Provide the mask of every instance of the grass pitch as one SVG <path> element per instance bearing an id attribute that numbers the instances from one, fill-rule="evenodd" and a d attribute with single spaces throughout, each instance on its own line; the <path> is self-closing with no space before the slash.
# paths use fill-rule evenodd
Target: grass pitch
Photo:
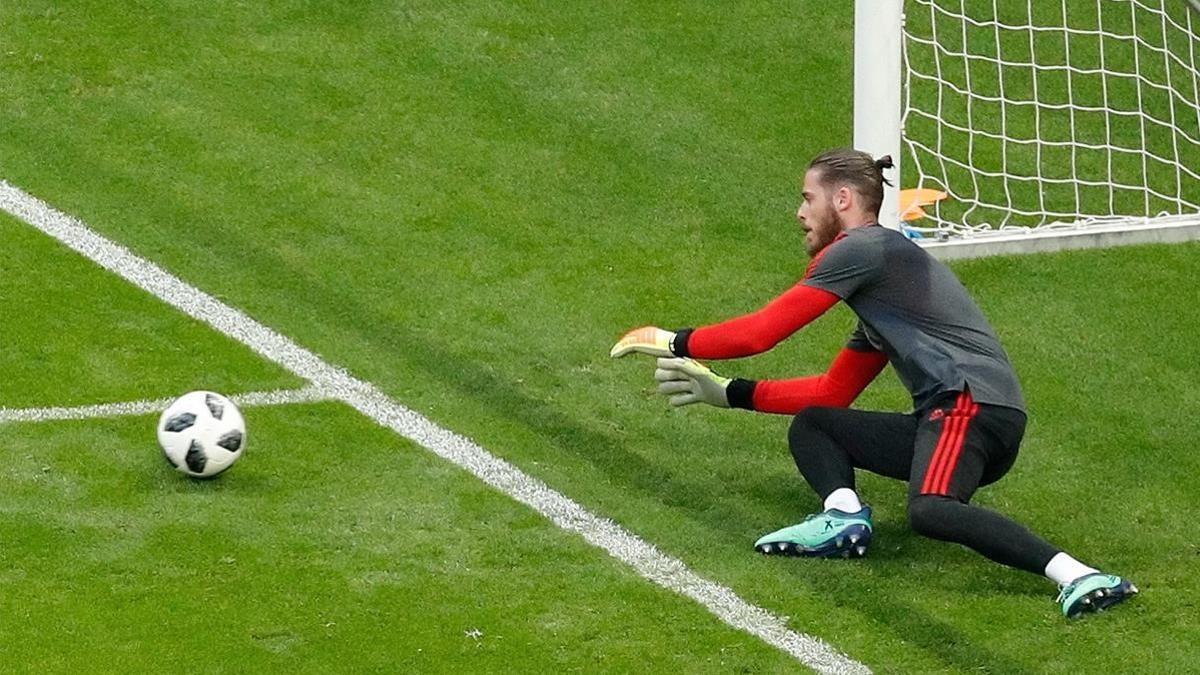
<path id="1" fill-rule="evenodd" d="M 246 410 L 254 439 L 241 463 L 217 481 L 191 481 L 169 469 L 152 444 L 154 417 L 0 426 L 0 442 L 6 450 L 0 527 L 5 641 L 0 653 L 8 672 L 542 672 L 573 670 L 728 672 L 731 668 L 786 670 L 790 657 L 727 626 L 690 601 L 645 582 L 608 557 L 460 472 L 337 404 Z"/>
<path id="2" fill-rule="evenodd" d="M 1 423 L 0 586 L 3 590 L 0 656 L 7 672 L 279 672 L 636 670 L 727 672 L 728 668 L 787 669 L 790 657 L 722 623 L 693 602 L 647 583 L 609 557 L 459 470 L 336 403 L 242 409 L 251 434 L 247 454 L 231 472 L 210 481 L 189 480 L 166 465 L 154 439 L 155 415 L 40 423 Z M 32 320 L 22 323 L 0 361 L 9 375 L 0 408 L 45 403 L 45 395 L 88 403 L 202 387 L 234 392 L 298 384 L 244 349 L 74 255 L 30 228 L 5 218 L 0 224 L 11 260 L 38 261 L 5 274 L 0 313 L 19 318 L 31 306 L 40 320 L 62 320 L 55 332 Z M 76 376 L 47 383 L 36 371 L 37 356 L 52 355 Z"/>
<path id="3" fill-rule="evenodd" d="M 1052 584 L 908 532 L 901 485 L 867 475 L 860 486 L 879 514 L 877 546 L 862 563 L 761 558 L 749 550 L 754 538 L 817 508 L 789 462 L 783 418 L 713 410 L 670 411 L 651 391 L 649 363 L 608 360 L 607 348 L 624 329 L 652 321 L 672 327 L 709 322 L 755 308 L 799 278 L 806 264 L 793 218 L 800 174 L 811 155 L 850 140 L 851 15 L 841 7 L 764 2 L 712 8 L 688 3 L 622 3 L 583 8 L 557 3 L 208 4 L 150 3 L 133 12 L 105 3 L 17 2 L 0 7 L 0 174 L 509 460 L 540 479 L 880 672 L 1184 671 L 1199 659 L 1200 628 L 1193 623 L 1197 550 L 1184 529 L 1198 514 L 1189 490 L 1200 434 L 1188 415 L 1200 405 L 1200 311 L 1189 294 L 1200 267 L 1196 244 L 970 262 L 955 267 L 995 325 L 1022 377 L 1033 414 L 1016 469 L 977 499 L 1014 516 L 1081 558 L 1135 579 L 1144 594 L 1109 614 L 1070 624 L 1058 616 Z M 795 663 L 654 586 L 424 453 L 332 404 L 250 411 L 251 445 L 244 461 L 215 483 L 183 482 L 154 455 L 151 419 L 1 427 L 9 472 L 3 496 L 6 627 L 5 661 L 31 670 L 134 669 L 381 669 L 786 670 Z M 0 220 L 3 242 L 2 325 L 0 405 L 52 405 L 168 395 L 207 382 L 227 393 L 295 384 L 289 377 L 62 252 L 11 220 Z M 793 376 L 822 370 L 851 329 L 853 317 L 839 309 L 767 356 L 714 367 L 730 376 Z M 889 373 L 861 398 L 862 407 L 907 410 L 907 396 Z"/>

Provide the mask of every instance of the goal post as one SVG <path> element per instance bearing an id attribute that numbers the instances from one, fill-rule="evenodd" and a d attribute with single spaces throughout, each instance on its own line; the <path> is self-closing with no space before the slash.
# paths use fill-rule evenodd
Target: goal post
<path id="1" fill-rule="evenodd" d="M 890 154 L 895 164 L 892 176 L 899 176 L 902 168 L 901 137 L 902 32 L 903 0 L 857 0 L 855 8 L 854 89 L 854 148 L 870 153 L 875 158 Z M 898 193 L 899 182 L 893 179 L 894 187 L 885 187 L 880 213 L 880 223 L 894 228 L 899 226 Z"/>
<path id="2" fill-rule="evenodd" d="M 899 168 L 897 189 L 886 190 L 881 223 L 898 228 L 942 258 L 1200 239 L 1200 16 L 1179 0 L 855 0 L 855 146 L 874 155 L 892 154 Z"/>

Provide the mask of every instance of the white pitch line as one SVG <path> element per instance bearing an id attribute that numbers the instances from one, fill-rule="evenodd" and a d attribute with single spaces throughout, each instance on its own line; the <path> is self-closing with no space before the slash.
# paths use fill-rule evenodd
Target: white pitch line
<path id="1" fill-rule="evenodd" d="M 611 520 L 600 517 L 463 436 L 450 431 L 394 401 L 371 383 L 360 380 L 236 309 L 225 304 L 90 229 L 86 225 L 0 179 L 0 208 L 61 242 L 105 268 L 196 319 L 237 340 L 377 422 L 467 470 L 490 485 L 539 512 L 560 527 L 580 535 L 658 585 L 697 601 L 725 623 L 754 635 L 821 673 L 870 673 L 865 665 L 846 657 L 819 638 L 791 630 L 782 618 L 744 600 L 729 588 L 695 574 L 681 561 L 665 554 Z"/>
<path id="2" fill-rule="evenodd" d="M 14 408 L 0 407 L 0 424 L 20 422 L 41 422 L 143 415 L 160 412 L 173 402 L 175 398 L 162 398 L 123 402 L 98 404 L 70 407 Z M 270 406 L 331 400 L 329 396 L 315 386 L 310 385 L 300 389 L 252 392 L 228 396 L 238 407 Z"/>

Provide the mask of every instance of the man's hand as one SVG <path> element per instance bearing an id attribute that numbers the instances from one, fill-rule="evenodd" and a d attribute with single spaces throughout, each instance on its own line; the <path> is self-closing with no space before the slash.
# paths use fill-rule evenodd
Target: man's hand
<path id="1" fill-rule="evenodd" d="M 718 407 L 730 408 L 726 390 L 733 379 L 719 376 L 705 366 L 689 358 L 658 358 L 655 379 L 659 382 L 658 393 L 669 396 L 670 405 L 677 407 L 702 402 Z"/>
<path id="2" fill-rule="evenodd" d="M 610 350 L 610 357 L 618 358 L 632 352 L 637 352 L 659 357 L 672 357 L 671 344 L 677 334 L 652 326 L 647 326 L 632 330 L 624 335 Z"/>

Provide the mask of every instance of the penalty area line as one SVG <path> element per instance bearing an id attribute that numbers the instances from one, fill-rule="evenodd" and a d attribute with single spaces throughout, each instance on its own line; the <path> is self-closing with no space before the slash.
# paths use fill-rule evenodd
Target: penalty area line
<path id="1" fill-rule="evenodd" d="M 867 666 L 844 655 L 819 638 L 790 629 L 784 619 L 739 597 L 733 590 L 696 574 L 684 564 L 612 521 L 594 513 L 467 438 L 442 427 L 397 402 L 369 382 L 357 378 L 240 311 L 185 282 L 160 267 L 99 234 L 81 222 L 0 179 L 0 208 L 193 318 L 238 341 L 375 421 L 474 474 L 477 478 L 541 514 L 562 529 L 573 532 L 632 568 L 636 573 L 662 587 L 696 601 L 726 624 L 754 635 L 820 673 L 869 673 Z"/>
<path id="2" fill-rule="evenodd" d="M 0 408 L 0 424 L 26 422 L 41 422 L 134 416 L 162 412 L 175 398 L 160 398 L 124 402 L 108 403 L 67 407 L 18 408 Z M 300 389 L 251 392 L 228 396 L 239 407 L 272 406 L 316 402 L 331 400 L 329 396 L 317 387 L 311 385 Z"/>

